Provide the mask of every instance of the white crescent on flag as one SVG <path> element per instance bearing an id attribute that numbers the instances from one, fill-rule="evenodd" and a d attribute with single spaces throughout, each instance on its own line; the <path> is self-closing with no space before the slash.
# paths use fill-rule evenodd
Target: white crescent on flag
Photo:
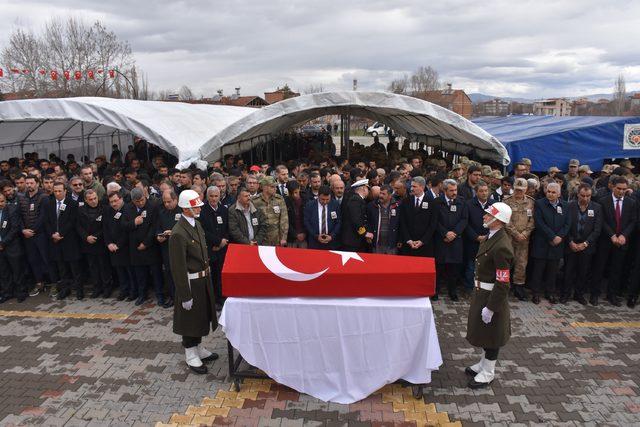
<path id="1" fill-rule="evenodd" d="M 321 276 L 329 270 L 329 267 L 315 273 L 305 273 L 294 270 L 284 265 L 277 255 L 275 246 L 258 246 L 258 253 L 261 260 L 267 269 L 275 275 L 285 280 L 301 282 L 310 281 L 315 279 Z M 334 251 L 330 251 L 330 252 L 341 256 L 341 261 L 343 266 L 351 259 L 353 259 L 364 262 L 360 255 L 354 252 Z"/>

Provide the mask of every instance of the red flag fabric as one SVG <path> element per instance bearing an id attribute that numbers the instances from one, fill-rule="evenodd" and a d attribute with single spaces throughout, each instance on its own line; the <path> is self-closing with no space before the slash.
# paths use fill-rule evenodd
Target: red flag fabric
<path id="1" fill-rule="evenodd" d="M 12 68 L 11 71 L 15 74 L 20 74 L 20 70 L 15 68 Z"/>
<path id="2" fill-rule="evenodd" d="M 70 71 L 66 70 L 63 73 L 66 80 L 70 80 Z"/>
<path id="3" fill-rule="evenodd" d="M 23 69 L 22 72 L 24 74 L 29 74 L 30 72 L 30 70 L 28 69 Z"/>
<path id="4" fill-rule="evenodd" d="M 435 263 L 433 258 L 413 257 L 337 251 L 311 250 L 280 247 L 243 245 L 231 244 L 228 249 L 222 273 L 223 295 L 245 297 L 249 296 L 294 297 L 302 296 L 325 297 L 363 297 L 386 296 L 409 297 L 432 296 L 435 292 Z"/>
<path id="5" fill-rule="evenodd" d="M 4 72 L 2 68 L 0 68 L 0 78 L 2 78 L 4 76 Z"/>
<path id="6" fill-rule="evenodd" d="M 58 75 L 57 71 L 53 70 L 50 72 L 50 76 L 52 80 L 56 81 L 58 77 Z"/>
<path id="7" fill-rule="evenodd" d="M 76 71 L 75 70 L 74 75 L 75 80 L 80 80 L 82 77 L 82 73 L 80 71 Z"/>
<path id="8" fill-rule="evenodd" d="M 109 70 L 109 76 L 110 78 L 114 78 L 115 76 L 115 70 Z"/>
<path id="9" fill-rule="evenodd" d="M 40 69 L 39 72 L 40 75 L 44 75 L 46 74 L 46 70 L 42 69 Z"/>
<path id="10" fill-rule="evenodd" d="M 103 73 L 103 69 L 99 69 L 97 70 L 98 74 L 102 74 Z"/>
<path id="11" fill-rule="evenodd" d="M 94 72 L 93 70 L 89 70 L 87 73 L 89 79 L 94 79 Z"/>

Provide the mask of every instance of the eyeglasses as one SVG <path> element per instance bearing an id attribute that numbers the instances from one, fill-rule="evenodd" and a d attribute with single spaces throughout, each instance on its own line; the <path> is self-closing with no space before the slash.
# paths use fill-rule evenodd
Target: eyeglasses
<path id="1" fill-rule="evenodd" d="M 72 186 L 77 187 L 77 186 L 81 186 L 84 184 L 78 183 L 74 184 L 72 184 Z"/>

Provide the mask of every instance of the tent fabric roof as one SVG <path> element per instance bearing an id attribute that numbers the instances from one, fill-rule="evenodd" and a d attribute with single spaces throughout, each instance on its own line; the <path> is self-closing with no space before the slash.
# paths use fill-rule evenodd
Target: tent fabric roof
<path id="1" fill-rule="evenodd" d="M 510 116 L 508 117 L 481 117 L 472 121 L 497 138 L 504 144 L 512 159 L 519 160 L 524 157 L 532 160 L 532 170 L 543 171 L 552 166 L 557 166 L 562 169 L 566 169 L 569 159 L 576 158 L 594 170 L 600 170 L 605 158 L 619 158 L 640 157 L 640 150 L 623 150 L 624 125 L 640 123 L 640 117 L 571 116 L 567 117 L 543 116 Z"/>
<path id="2" fill-rule="evenodd" d="M 345 114 L 368 118 L 385 123 L 397 132 L 418 141 L 426 141 L 427 137 L 438 137 L 442 139 L 442 149 L 465 154 L 475 154 L 479 157 L 505 165 L 509 163 L 508 153 L 502 144 L 495 138 L 472 122 L 453 112 L 439 106 L 416 98 L 383 92 L 363 92 L 345 91 L 312 94 L 288 99 L 265 107 L 241 119 L 219 132 L 201 147 L 200 154 L 201 158 L 208 161 L 219 158 L 224 154 L 236 154 L 250 149 L 256 141 L 261 141 L 296 124 L 324 115 Z"/>
<path id="3" fill-rule="evenodd" d="M 171 102 L 147 101 L 92 97 L 38 99 L 0 102 L 0 146 L 27 144 L 47 142 L 54 143 L 80 139 L 83 129 L 85 137 L 113 134 L 117 130 L 129 132 L 152 142 L 186 163 L 196 160 L 200 146 L 220 130 L 241 118 L 254 112 L 253 108 Z"/>

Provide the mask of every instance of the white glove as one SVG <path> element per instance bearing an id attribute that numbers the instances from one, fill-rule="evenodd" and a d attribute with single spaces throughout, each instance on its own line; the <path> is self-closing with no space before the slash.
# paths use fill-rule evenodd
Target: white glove
<path id="1" fill-rule="evenodd" d="M 483 321 L 485 324 L 489 324 L 491 322 L 494 312 L 486 307 L 484 307 L 481 312 L 481 316 Z"/>
<path id="2" fill-rule="evenodd" d="M 186 310 L 188 311 L 192 309 L 193 303 L 193 299 L 191 299 L 185 302 L 182 302 L 182 307 Z"/>

